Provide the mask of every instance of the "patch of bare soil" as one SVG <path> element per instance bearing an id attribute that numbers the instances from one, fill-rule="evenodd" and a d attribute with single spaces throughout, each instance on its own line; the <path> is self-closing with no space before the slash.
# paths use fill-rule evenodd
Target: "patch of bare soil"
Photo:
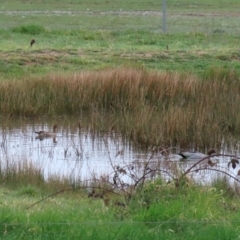
<path id="1" fill-rule="evenodd" d="M 81 51 L 68 49 L 66 50 L 56 50 L 52 49 L 36 50 L 28 49 L 30 50 L 28 50 L 19 49 L 15 51 L 1 52 L 0 53 L 0 57 L 3 58 L 9 58 L 23 55 L 26 56 L 32 56 L 51 57 L 59 57 L 77 55 L 79 55 L 83 52 Z"/>
<path id="2" fill-rule="evenodd" d="M 20 49 L 21 50 L 5 52 L 0 52 L 0 58 L 9 63 L 12 62 L 18 62 L 22 65 L 26 65 L 27 66 L 37 64 L 44 64 L 49 63 L 49 64 L 58 62 L 63 61 L 65 61 L 63 59 L 68 57 L 81 55 L 82 57 L 82 51 L 64 50 L 54 50 L 50 49 L 40 50 L 31 50 L 33 49 L 28 50 L 24 50 Z"/>

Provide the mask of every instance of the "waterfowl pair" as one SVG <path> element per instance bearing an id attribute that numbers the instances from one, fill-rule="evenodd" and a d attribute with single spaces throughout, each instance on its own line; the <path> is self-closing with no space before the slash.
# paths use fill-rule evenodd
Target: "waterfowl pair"
<path id="1" fill-rule="evenodd" d="M 35 131 L 36 134 L 38 134 L 37 138 L 41 140 L 45 138 L 54 138 L 56 137 L 56 133 L 57 125 L 54 125 L 53 128 L 53 132 L 41 130 L 42 131 Z"/>
<path id="2" fill-rule="evenodd" d="M 199 152 L 191 152 L 183 151 L 179 153 L 180 157 L 181 155 L 184 160 L 194 160 L 198 161 L 205 158 L 216 155 L 217 154 L 215 150 L 214 149 L 210 149 L 207 153 L 208 154 L 206 154 Z"/>

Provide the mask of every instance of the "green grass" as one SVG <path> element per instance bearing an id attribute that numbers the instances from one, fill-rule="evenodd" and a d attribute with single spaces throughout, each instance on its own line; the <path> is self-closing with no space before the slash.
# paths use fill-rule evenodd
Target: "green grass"
<path id="1" fill-rule="evenodd" d="M 191 72 L 200 75 L 214 67 L 227 69 L 230 68 L 239 71 L 239 62 L 240 56 L 238 52 L 238 37 L 225 35 L 213 35 L 193 34 L 161 35 L 163 34 L 144 31 L 129 31 L 125 30 L 120 33 L 113 31 L 99 31 L 82 30 L 70 31 L 62 30 L 45 32 L 45 29 L 38 25 L 36 30 L 43 29 L 40 34 L 34 35 L 22 33 L 20 31 L 36 31 L 30 29 L 33 25 L 26 25 L 10 31 L 2 31 L 2 39 L 0 45 L 0 50 L 1 62 L 0 66 L 1 74 L 1 79 L 45 74 L 51 72 L 78 72 L 84 70 L 95 70 L 123 66 L 139 67 L 164 71 Z M 37 43 L 30 49 L 30 42 L 33 37 Z"/>
<path id="2" fill-rule="evenodd" d="M 47 114 L 51 115 L 67 113 L 79 114 L 86 110 L 92 113 L 90 124 L 88 119 L 83 120 L 85 125 L 96 131 L 116 131 L 133 140 L 136 144 L 151 145 L 165 145 L 190 142 L 196 146 L 221 146 L 223 134 L 238 133 L 240 127 L 239 106 L 239 34 L 238 27 L 240 0 L 202 0 L 200 4 L 192 0 L 167 0 L 167 34 L 162 34 L 161 1 L 155 0 L 146 1 L 126 0 L 102 1 L 98 0 L 78 1 L 4 1 L 0 8 L 0 22 L 5 23 L 0 26 L 0 43 L 1 117 L 22 116 L 26 117 Z M 46 184 L 39 170 L 35 171 L 31 166 L 16 166 L 8 171 L 1 169 L 0 208 L 0 238 L 5 239 L 199 239 L 237 239 L 239 235 L 239 200 L 227 186 L 218 182 L 212 187 L 191 186 L 187 188 L 179 189 L 160 181 L 147 184 L 142 191 L 136 193 L 124 207 L 115 205 L 113 200 L 107 207 L 101 199 L 88 199 L 85 191 L 67 192 L 48 199 L 27 210 L 27 208 L 49 194 L 71 186 L 71 182 L 52 178 Z M 37 40 L 31 49 L 30 44 L 31 39 Z"/>
<path id="3" fill-rule="evenodd" d="M 161 29 L 162 25 L 159 13 L 161 9 L 161 2 L 154 0 L 146 3 L 134 1 L 108 1 L 104 2 L 94 1 L 74 1 L 70 3 L 50 1 L 46 4 L 40 0 L 33 3 L 26 1 L 19 2 L 13 1 L 4 4 L 0 13 L 0 21 L 5 23 L 0 30 L 0 79 L 7 79 L 18 78 L 31 75 L 41 75 L 51 72 L 68 72 L 109 68 L 120 66 L 128 66 L 148 68 L 162 71 L 193 72 L 201 75 L 210 68 L 214 67 L 239 69 L 239 61 L 238 46 L 239 38 L 237 20 L 238 16 L 234 13 L 239 7 L 240 3 L 236 1 L 227 2 L 205 1 L 197 4 L 190 0 L 179 3 L 175 1 L 168 1 L 168 15 L 167 24 L 168 34 L 163 34 Z M 37 43 L 30 49 L 30 42 L 33 37 Z M 202 15 L 197 13 L 205 14 L 209 9 L 214 15 Z M 142 10 L 158 11 L 150 12 L 145 15 Z M 32 14 L 30 10 L 39 10 L 39 12 Z M 122 13 L 120 9 L 127 11 Z M 130 14 L 132 10 L 136 14 Z M 70 13 L 65 11 L 76 11 Z"/>
<path id="4" fill-rule="evenodd" d="M 2 11 L 13 10 L 49 10 L 47 11 L 62 10 L 85 11 L 88 9 L 94 11 L 120 10 L 157 10 L 157 6 L 160 9 L 162 2 L 154 0 L 145 1 L 141 0 L 140 1 L 132 0 L 127 1 L 125 0 L 101 1 L 102 0 L 81 0 L 83 1 L 75 0 L 69 1 L 67 2 L 62 0 L 58 1 L 54 0 L 47 1 L 39 0 L 34 1 L 34 3 L 26 0 L 22 0 L 21 2 L 14 0 L 6 2 L 2 5 Z M 203 10 L 209 10 L 217 9 L 221 12 L 229 11 L 229 9 L 237 11 L 236 7 L 240 6 L 239 5 L 239 1 L 235 0 L 224 0 L 220 1 L 214 0 L 202 0 L 201 3 L 197 3 L 192 0 L 183 0 L 180 2 L 177 0 L 170 0 L 166 3 L 170 10 L 187 11 L 190 9 L 195 9 L 196 12 Z"/>
<path id="5" fill-rule="evenodd" d="M 207 187 L 191 187 L 180 189 L 172 188 L 162 182 L 147 184 L 142 192 L 137 193 L 125 207 L 112 204 L 105 206 L 102 200 L 98 199 L 89 199 L 77 193 L 68 192 L 45 200 L 29 209 L 25 209 L 41 198 L 36 187 L 32 187 L 28 186 L 28 190 L 22 188 L 18 190 L 12 190 L 2 187 L 0 191 L 1 200 L 0 205 L 0 236 L 6 239 L 74 239 L 78 238 L 85 239 L 163 239 L 200 239 L 236 239 L 240 230 L 238 222 L 239 216 L 239 204 L 234 197 L 223 196 L 224 189 Z"/>

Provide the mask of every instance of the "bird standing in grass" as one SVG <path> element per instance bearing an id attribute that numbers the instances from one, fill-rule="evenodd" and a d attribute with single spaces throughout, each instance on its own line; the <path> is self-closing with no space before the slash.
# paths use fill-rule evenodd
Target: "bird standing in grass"
<path id="1" fill-rule="evenodd" d="M 36 43 L 35 39 L 32 39 L 30 43 L 31 48 L 35 42 Z"/>

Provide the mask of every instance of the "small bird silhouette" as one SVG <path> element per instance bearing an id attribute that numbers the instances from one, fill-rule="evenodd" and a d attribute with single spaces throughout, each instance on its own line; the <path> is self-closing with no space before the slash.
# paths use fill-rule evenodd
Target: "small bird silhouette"
<path id="1" fill-rule="evenodd" d="M 31 47 L 32 47 L 33 44 L 36 43 L 35 39 L 32 39 L 30 43 Z"/>

